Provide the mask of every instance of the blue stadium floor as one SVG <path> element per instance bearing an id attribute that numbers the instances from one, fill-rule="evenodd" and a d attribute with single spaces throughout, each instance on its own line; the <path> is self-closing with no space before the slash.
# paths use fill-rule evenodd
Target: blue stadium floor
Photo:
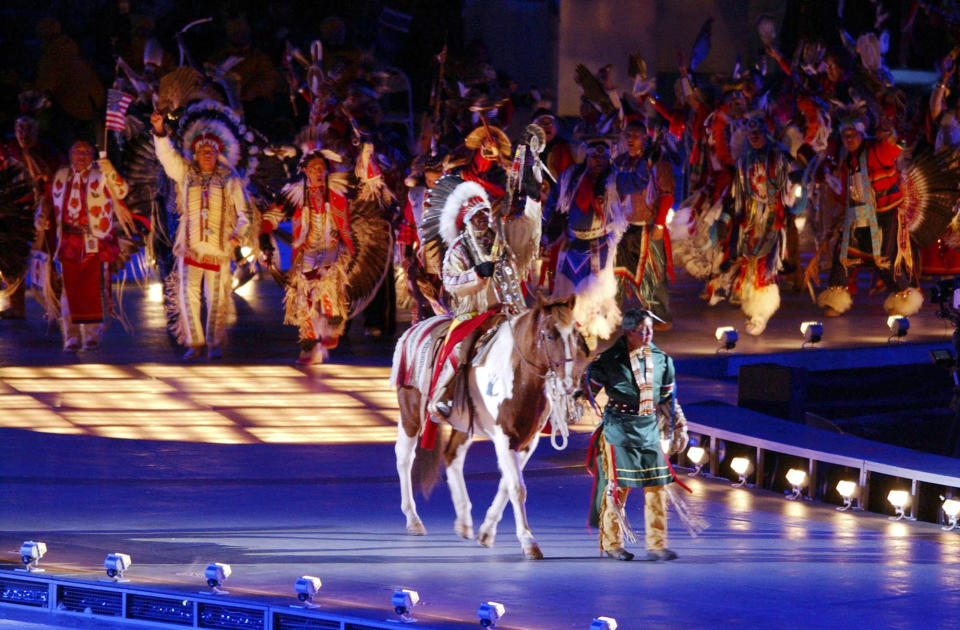
<path id="1" fill-rule="evenodd" d="M 124 304 L 138 327 L 134 336 L 112 327 L 103 349 L 79 356 L 62 354 L 58 332 L 45 328 L 33 303 L 26 322 L 0 321 L 0 570 L 16 567 L 20 542 L 39 538 L 50 548 L 42 563 L 50 574 L 100 580 L 104 555 L 118 551 L 132 555 L 131 582 L 166 592 L 197 593 L 208 561 L 232 564 L 228 599 L 293 603 L 293 582 L 304 573 L 322 577 L 321 609 L 380 620 L 393 616 L 389 599 L 395 587 L 416 588 L 424 602 L 414 613 L 426 627 L 468 627 L 480 602 L 494 599 L 507 607 L 499 628 L 586 629 L 599 614 L 616 618 L 620 628 L 954 628 L 960 615 L 960 536 L 930 523 L 890 520 L 883 514 L 835 511 L 831 504 L 791 500 L 764 490 L 731 488 L 727 479 L 693 478 L 690 502 L 712 525 L 700 538 L 691 538 L 671 513 L 670 545 L 681 557 L 673 563 L 618 562 L 599 557 L 595 533 L 585 525 L 591 482 L 582 465 L 590 426 L 578 427 L 567 451 L 557 452 L 544 440 L 528 466 L 528 516 L 547 559 L 532 563 L 522 558 L 508 509 L 492 550 L 455 536 L 447 485 L 439 483 L 429 500 L 417 498 L 429 535 L 421 538 L 405 534 L 392 451 L 396 402 L 386 383 L 392 342 L 368 338 L 358 324 L 324 367 L 293 368 L 295 331 L 280 325 L 279 290 L 264 278 L 251 284 L 238 304 L 239 319 L 222 362 L 184 365 L 162 329 L 162 314 L 150 291 L 129 286 Z M 742 328 L 742 315 L 726 304 L 708 310 L 696 300 L 697 287 L 690 283 L 676 287 L 677 326 L 656 341 L 680 360 L 680 396 L 689 403 L 710 398 L 736 402 L 736 382 L 729 378 L 684 374 L 684 361 L 718 362 L 712 329 L 727 322 Z M 947 342 L 950 332 L 928 306 L 912 322 L 907 344 L 888 345 L 879 296 L 873 296 L 845 318 L 828 321 L 821 358 L 826 362 L 874 350 L 926 362 L 926 347 Z M 799 322 L 817 315 L 806 295 L 785 293 L 783 307 L 761 339 L 741 339 L 738 356 L 799 352 Z M 478 442 L 467 459 L 467 474 L 477 523 L 494 493 L 498 477 L 490 443 Z M 0 628 L 125 627 L 112 622 L 48 613 L 29 615 L 0 606 Z M 639 528 L 643 514 L 639 494 L 628 505 L 628 515 Z"/>

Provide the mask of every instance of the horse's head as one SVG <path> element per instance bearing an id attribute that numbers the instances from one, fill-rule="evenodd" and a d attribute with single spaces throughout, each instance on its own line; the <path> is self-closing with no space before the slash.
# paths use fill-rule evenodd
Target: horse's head
<path id="1" fill-rule="evenodd" d="M 543 373 L 552 372 L 562 379 L 565 386 L 572 387 L 576 381 L 579 373 L 576 369 L 582 350 L 582 340 L 578 332 L 573 314 L 574 296 L 566 299 L 549 301 L 538 295 L 536 304 L 526 315 L 528 325 L 517 330 L 517 344 L 529 350 L 529 356 L 537 358 L 537 366 Z"/>

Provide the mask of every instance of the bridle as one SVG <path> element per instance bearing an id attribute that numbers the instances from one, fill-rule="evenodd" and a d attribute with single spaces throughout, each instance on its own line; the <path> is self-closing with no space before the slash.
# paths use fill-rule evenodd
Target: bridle
<path id="1" fill-rule="evenodd" d="M 551 443 L 556 450 L 563 450 L 567 447 L 570 419 L 574 422 L 578 421 L 583 410 L 575 401 L 573 396 L 577 388 L 569 368 L 575 361 L 572 349 L 575 339 L 563 340 L 563 356 L 555 360 L 551 352 L 547 333 L 542 326 L 537 331 L 536 349 L 538 354 L 547 358 L 547 366 L 539 365 L 526 356 L 520 345 L 516 343 L 515 322 L 518 318 L 508 320 L 514 339 L 514 346 L 518 354 L 536 376 L 544 380 L 546 397 L 550 403 Z M 559 434 L 561 441 L 556 441 Z"/>
<path id="2" fill-rule="evenodd" d="M 539 328 L 537 335 L 536 349 L 538 354 L 546 357 L 548 365 L 544 366 L 539 365 L 525 355 L 523 350 L 517 343 L 515 346 L 520 357 L 532 370 L 534 374 L 540 378 L 545 379 L 554 374 L 561 368 L 571 363 L 575 360 L 570 351 L 570 344 L 564 342 L 564 356 L 554 360 L 550 348 L 545 342 L 548 341 L 546 332 L 543 328 Z M 515 321 L 520 318 L 515 318 L 508 321 L 515 340 L 516 338 Z"/>

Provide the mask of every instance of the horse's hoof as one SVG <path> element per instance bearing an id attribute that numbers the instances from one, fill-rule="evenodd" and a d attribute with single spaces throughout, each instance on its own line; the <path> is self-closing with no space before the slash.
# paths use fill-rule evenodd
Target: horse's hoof
<path id="1" fill-rule="evenodd" d="M 472 526 L 465 524 L 457 522 L 454 526 L 454 530 L 456 534 L 465 539 L 470 540 L 474 538 L 474 531 Z"/>
<path id="2" fill-rule="evenodd" d="M 427 531 L 425 527 L 422 522 L 418 521 L 413 523 L 409 523 L 406 528 L 408 533 L 412 535 L 419 536 L 427 535 Z"/>
<path id="3" fill-rule="evenodd" d="M 525 548 L 524 548 L 523 552 L 526 559 L 531 560 L 539 560 L 544 558 L 544 557 L 538 545 L 534 544 L 530 546 Z"/>
<path id="4" fill-rule="evenodd" d="M 477 536 L 477 540 L 480 545 L 489 548 L 493 546 L 495 539 L 495 533 L 489 532 L 482 532 Z"/>

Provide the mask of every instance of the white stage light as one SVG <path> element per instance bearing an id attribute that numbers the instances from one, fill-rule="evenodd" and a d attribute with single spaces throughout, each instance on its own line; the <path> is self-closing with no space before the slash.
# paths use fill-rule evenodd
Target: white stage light
<path id="1" fill-rule="evenodd" d="M 851 508 L 853 500 L 858 488 L 858 486 L 856 482 L 848 480 L 842 480 L 837 483 L 836 489 L 844 501 L 843 505 L 836 508 L 837 511 L 845 511 Z"/>
<path id="2" fill-rule="evenodd" d="M 739 476 L 739 480 L 733 484 L 733 487 L 744 487 L 747 483 L 746 476 L 750 470 L 751 464 L 750 460 L 745 457 L 734 457 L 730 463 L 730 468 Z"/>
<path id="3" fill-rule="evenodd" d="M 401 622 L 410 623 L 417 621 L 411 616 L 411 608 L 418 603 L 420 599 L 418 592 L 414 590 L 401 588 L 394 591 L 392 598 L 392 604 L 397 615 L 399 615 Z"/>
<path id="4" fill-rule="evenodd" d="M 209 564 L 205 570 L 205 576 L 208 586 L 211 587 L 213 594 L 220 595 L 228 594 L 228 591 L 222 590 L 223 582 L 232 574 L 232 570 L 231 566 L 227 564 L 214 562 Z"/>
<path id="5" fill-rule="evenodd" d="M 895 516 L 890 517 L 891 520 L 902 520 L 905 516 L 905 509 L 910 503 L 910 494 L 904 490 L 891 490 L 888 494 L 887 498 L 889 503 L 895 508 Z"/>
<path id="6" fill-rule="evenodd" d="M 956 528 L 958 521 L 958 515 L 960 515 L 960 500 L 952 498 L 946 498 L 942 505 L 942 509 L 948 518 L 948 525 L 941 527 L 945 531 L 950 531 Z"/>
<path id="7" fill-rule="evenodd" d="M 479 607 L 477 613 L 480 621 L 480 625 L 486 628 L 494 628 L 505 612 L 505 606 L 499 602 L 483 602 Z"/>
<path id="8" fill-rule="evenodd" d="M 305 575 L 298 578 L 295 584 L 295 591 L 299 600 L 304 603 L 306 607 L 314 608 L 320 606 L 314 602 L 315 597 L 322 585 L 320 578 L 313 576 L 309 576 Z"/>
<path id="9" fill-rule="evenodd" d="M 822 340 L 823 332 L 823 325 L 821 322 L 813 321 L 809 321 L 801 323 L 800 328 L 801 333 L 804 339 L 804 342 L 801 347 L 805 348 L 808 344 L 812 346 L 818 343 Z"/>
<path id="10" fill-rule="evenodd" d="M 116 582 L 126 582 L 130 581 L 123 578 L 123 573 L 131 566 L 132 562 L 130 555 L 121 553 L 111 553 L 105 557 L 104 565 L 107 576 L 111 578 Z"/>
<path id="11" fill-rule="evenodd" d="M 24 541 L 20 548 L 20 553 L 21 559 L 24 565 L 24 569 L 17 569 L 21 571 L 34 572 L 44 572 L 44 569 L 39 568 L 39 561 L 47 553 L 47 547 L 44 542 L 36 541 Z"/>
<path id="12" fill-rule="evenodd" d="M 908 317 L 897 315 L 892 315 L 887 318 L 887 325 L 891 333 L 890 337 L 888 337 L 888 342 L 896 339 L 900 340 L 907 335 L 910 326 Z"/>
<path id="13" fill-rule="evenodd" d="M 786 498 L 790 500 L 796 500 L 802 497 L 803 488 L 807 485 L 807 473 L 800 469 L 791 468 L 787 471 L 786 476 L 787 481 L 792 485 L 792 492 Z"/>
<path id="14" fill-rule="evenodd" d="M 730 351 L 734 349 L 738 340 L 738 334 L 736 328 L 729 326 L 718 327 L 715 332 L 715 338 L 722 344 L 718 350 L 719 351 Z"/>
<path id="15" fill-rule="evenodd" d="M 687 458 L 695 467 L 694 471 L 687 474 L 692 477 L 696 476 L 700 473 L 702 468 L 706 462 L 706 452 L 704 448 L 699 446 L 694 445 L 689 447 L 686 454 Z"/>
<path id="16" fill-rule="evenodd" d="M 616 619 L 609 617 L 596 617 L 591 624 L 589 630 L 617 630 L 618 625 Z"/>

